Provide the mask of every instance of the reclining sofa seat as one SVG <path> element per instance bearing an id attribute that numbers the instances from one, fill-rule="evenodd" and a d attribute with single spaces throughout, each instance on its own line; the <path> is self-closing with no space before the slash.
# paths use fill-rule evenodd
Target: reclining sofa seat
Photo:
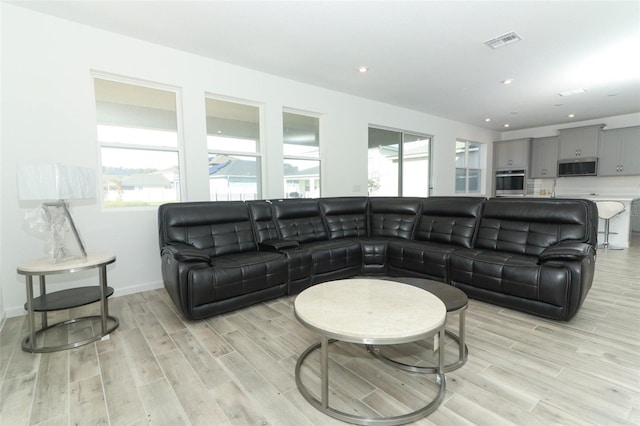
<path id="1" fill-rule="evenodd" d="M 336 197 L 317 199 L 300 199 L 275 201 L 171 203 L 160 206 L 158 213 L 163 280 L 170 296 L 187 318 L 196 319 L 214 315 L 287 294 L 294 294 L 316 283 L 362 274 L 369 275 L 410 276 L 431 278 L 460 287 L 471 297 L 554 319 L 570 319 L 582 304 L 593 279 L 598 211 L 592 201 L 464 197 L 399 198 L 395 197 Z"/>
<path id="2" fill-rule="evenodd" d="M 299 292 L 313 284 L 326 281 L 350 277 L 355 275 L 360 271 L 362 255 L 361 247 L 357 239 L 341 237 L 353 234 L 351 230 L 337 228 L 332 231 L 328 230 L 318 199 L 287 199 L 273 202 L 274 220 L 281 240 L 298 242 L 298 247 L 292 250 L 284 250 L 290 262 L 289 276 L 290 280 L 288 293 L 292 294 Z M 328 199 L 326 208 L 331 212 L 331 203 Z M 349 208 L 349 201 L 345 200 L 345 213 Z"/>
<path id="3" fill-rule="evenodd" d="M 190 202 L 161 205 L 158 210 L 159 234 L 162 262 L 162 274 L 166 289 L 174 302 L 189 319 L 198 319 L 222 313 L 265 300 L 285 295 L 287 291 L 287 262 L 284 254 L 273 252 L 259 252 L 254 236 L 254 231 L 247 206 L 242 202 L 231 202 L 217 203 L 213 209 L 211 202 Z"/>
<path id="4" fill-rule="evenodd" d="M 417 221 L 411 240 L 405 241 L 390 240 L 388 248 L 388 274 L 392 276 L 411 276 L 429 278 L 449 283 L 449 260 L 451 253 L 460 248 L 471 248 L 473 239 L 485 199 L 480 197 L 431 197 L 419 200 Z"/>
<path id="5" fill-rule="evenodd" d="M 593 280 L 597 226 L 597 209 L 593 208 L 593 203 L 587 200 L 537 199 L 516 200 L 504 198 L 491 198 L 485 204 L 473 248 L 456 250 L 451 254 L 449 282 L 465 291 L 470 297 L 550 318 L 568 320 L 575 314 L 584 300 Z"/>

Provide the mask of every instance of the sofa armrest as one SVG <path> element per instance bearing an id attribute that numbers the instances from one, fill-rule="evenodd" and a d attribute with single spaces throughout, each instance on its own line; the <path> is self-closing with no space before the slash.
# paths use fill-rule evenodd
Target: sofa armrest
<path id="1" fill-rule="evenodd" d="M 182 262 L 204 262 L 208 263 L 210 260 L 210 256 L 204 251 L 191 246 L 185 245 L 170 245 L 163 247 L 162 254 L 167 254 L 171 256 L 176 260 Z"/>
<path id="2" fill-rule="evenodd" d="M 259 243 L 259 249 L 266 251 L 274 251 L 279 252 L 279 251 L 295 249 L 299 248 L 299 242 L 294 240 L 267 240 Z"/>
<path id="3" fill-rule="evenodd" d="M 548 261 L 567 260 L 581 260 L 590 255 L 591 254 L 595 255 L 595 250 L 592 245 L 585 243 L 563 243 L 551 246 L 544 250 L 539 256 L 539 263 L 543 263 Z"/>

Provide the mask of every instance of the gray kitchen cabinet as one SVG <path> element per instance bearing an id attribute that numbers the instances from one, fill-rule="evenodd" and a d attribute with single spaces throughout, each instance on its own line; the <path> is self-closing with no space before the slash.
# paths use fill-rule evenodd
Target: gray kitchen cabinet
<path id="1" fill-rule="evenodd" d="M 529 177 L 533 179 L 540 178 L 553 178 L 557 177 L 557 164 L 558 158 L 559 136 L 553 136 L 551 137 L 535 138 L 531 140 L 531 149 L 530 158 Z"/>
<path id="2" fill-rule="evenodd" d="M 640 175 L 640 126 L 608 130 L 602 131 L 599 150 L 598 176 L 613 176 Z"/>
<path id="3" fill-rule="evenodd" d="M 528 166 L 529 146 L 530 138 L 525 138 L 521 139 L 504 141 L 497 141 L 493 143 L 494 155 L 494 169 L 498 170 L 503 169 L 519 169 L 526 170 Z"/>
<path id="4" fill-rule="evenodd" d="M 598 148 L 600 135 L 603 124 L 559 130 L 559 160 L 570 159 L 578 157 L 597 157 L 598 153 Z"/>

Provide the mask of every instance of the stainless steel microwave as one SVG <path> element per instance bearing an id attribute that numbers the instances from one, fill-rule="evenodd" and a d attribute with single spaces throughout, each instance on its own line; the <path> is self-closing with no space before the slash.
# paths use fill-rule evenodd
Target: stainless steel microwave
<path id="1" fill-rule="evenodd" d="M 584 158 L 568 160 L 562 160 L 558 161 L 558 177 L 575 176 L 597 176 L 597 169 L 598 159 L 594 157 L 590 157 L 588 158 Z"/>

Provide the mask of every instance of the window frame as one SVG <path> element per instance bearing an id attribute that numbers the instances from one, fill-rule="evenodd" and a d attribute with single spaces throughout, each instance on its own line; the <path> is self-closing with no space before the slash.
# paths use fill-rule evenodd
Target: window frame
<path id="1" fill-rule="evenodd" d="M 398 148 L 398 172 L 397 181 L 398 185 L 396 189 L 396 195 L 392 196 L 402 197 L 405 189 L 404 186 L 404 168 L 405 156 L 404 158 L 405 143 L 415 142 L 413 141 L 407 141 L 406 138 L 407 135 L 420 137 L 429 140 L 428 145 L 428 151 L 427 155 L 428 159 L 428 178 L 427 193 L 426 197 L 430 197 L 433 189 L 433 144 L 434 136 L 432 135 L 420 132 L 405 130 L 383 126 L 369 124 L 367 128 L 367 132 L 369 135 L 369 130 L 372 129 L 398 133 L 400 137 Z M 369 146 L 369 136 L 367 136 L 367 152 L 371 149 Z M 369 165 L 367 161 L 367 177 L 369 180 Z"/>
<path id="2" fill-rule="evenodd" d="M 102 148 L 121 149 L 158 152 L 169 152 L 176 153 L 178 160 L 178 198 L 175 202 L 183 202 L 186 192 L 186 171 L 184 150 L 184 130 L 182 104 L 182 87 L 159 83 L 132 77 L 123 76 L 100 71 L 93 70 L 89 73 L 93 99 L 93 110 L 97 156 L 98 179 L 100 187 L 100 194 L 103 194 L 104 186 L 104 181 Z M 100 142 L 98 135 L 98 127 L 97 100 L 95 86 L 96 79 L 174 93 L 175 97 L 176 132 L 176 147 L 170 146 L 111 142 Z M 157 209 L 157 205 L 141 206 L 106 206 L 104 195 L 100 195 L 98 202 L 101 212 L 126 211 L 136 211 Z"/>
<path id="3" fill-rule="evenodd" d="M 205 104 L 205 145 L 208 157 L 212 155 L 227 155 L 245 157 L 255 157 L 258 168 L 256 176 L 257 181 L 256 186 L 257 191 L 256 198 L 258 200 L 262 199 L 262 195 L 265 191 L 265 156 L 263 155 L 264 149 L 264 105 L 258 102 L 206 92 L 204 96 Z M 209 135 L 206 121 L 207 117 L 206 108 L 206 99 L 210 99 L 218 101 L 230 103 L 257 108 L 258 124 L 258 139 L 256 142 L 256 152 L 243 151 L 221 150 L 209 149 L 207 139 Z M 207 185 L 209 193 L 209 199 L 211 202 L 211 194 L 210 179 L 207 171 Z"/>
<path id="4" fill-rule="evenodd" d="M 486 178 L 486 160 L 482 160 L 486 158 L 486 149 L 485 144 L 479 142 L 458 138 L 456 138 L 456 144 L 454 145 L 457 152 L 457 143 L 465 143 L 464 167 L 454 166 L 455 172 L 454 179 L 457 179 L 457 174 L 458 170 L 465 170 L 465 188 L 464 192 L 457 190 L 456 182 L 454 182 L 454 193 L 461 195 L 474 195 L 481 196 L 484 192 L 482 188 L 484 187 L 483 183 Z M 473 167 L 469 167 L 469 158 L 470 144 L 478 145 L 479 149 L 479 155 L 480 167 L 477 168 Z M 470 173 L 471 169 L 480 173 L 478 181 L 478 191 L 471 192 L 469 189 Z"/>
<path id="5" fill-rule="evenodd" d="M 286 190 L 286 182 L 284 172 L 284 165 L 287 159 L 288 160 L 314 161 L 318 163 L 318 197 L 322 197 L 323 185 L 323 162 L 322 137 L 323 133 L 322 129 L 323 121 L 321 114 L 308 111 L 284 107 L 282 110 L 282 121 L 283 137 L 282 141 L 283 151 L 282 157 L 283 173 L 283 181 L 282 183 L 283 197 L 288 198 Z M 284 147 L 286 144 L 284 140 L 284 129 L 285 125 L 284 114 L 291 114 L 318 119 L 318 156 L 312 156 L 292 155 L 284 153 Z"/>

